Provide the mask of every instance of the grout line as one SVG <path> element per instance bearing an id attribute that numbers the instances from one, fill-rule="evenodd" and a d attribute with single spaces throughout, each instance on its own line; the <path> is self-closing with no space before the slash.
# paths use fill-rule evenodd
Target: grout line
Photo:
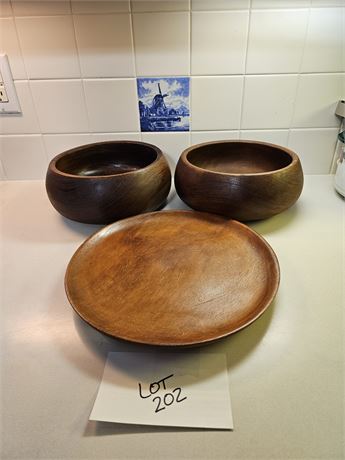
<path id="1" fill-rule="evenodd" d="M 0 133 L 0 138 L 21 137 L 56 136 L 56 137 L 63 136 L 78 136 L 109 135 L 140 135 L 142 131 L 106 131 L 88 132 L 55 132 L 33 133 L 12 133 L 8 134 L 4 133 Z M 239 131 L 246 132 L 272 132 L 289 131 L 288 127 L 283 128 L 262 128 L 240 129 L 233 128 L 225 129 L 200 130 L 180 131 L 158 132 L 152 132 L 152 134 L 168 134 L 166 135 L 177 133 L 208 133 L 235 132 Z M 316 131 L 335 131 L 339 132 L 339 126 L 334 126 L 332 127 L 312 127 L 292 128 L 293 131 L 307 131 L 311 132 Z"/>
<path id="2" fill-rule="evenodd" d="M 189 80 L 189 96 L 188 100 L 189 106 L 189 146 L 191 143 L 191 133 L 190 135 L 192 128 L 192 112 L 193 114 L 192 107 L 192 13 L 191 9 L 192 5 L 191 4 L 192 0 L 189 0 L 189 72 L 188 76 Z"/>
<path id="3" fill-rule="evenodd" d="M 120 135 L 137 135 L 141 134 L 139 131 L 123 132 L 116 131 L 112 132 L 106 131 L 108 132 L 93 132 L 56 132 L 52 133 L 48 132 L 40 133 L 22 133 L 0 134 L 0 138 L 23 137 L 56 136 L 54 137 L 65 136 L 79 136 L 86 137 L 84 136 L 103 135 L 115 135 L 113 134 Z"/>
<path id="4" fill-rule="evenodd" d="M 2 160 L 0 157 L 0 181 L 4 180 L 8 180 L 8 179 L 3 163 L 2 164 Z"/>
<path id="5" fill-rule="evenodd" d="M 189 42 L 188 46 L 189 54 L 189 69 L 188 76 L 191 77 L 192 73 L 192 17 L 191 4 L 191 0 L 189 0 Z"/>
<path id="6" fill-rule="evenodd" d="M 13 20 L 15 29 L 15 33 L 18 44 L 19 49 L 20 53 L 21 60 L 23 64 L 27 80 L 29 80 L 29 73 L 28 73 L 26 64 L 24 58 L 24 54 L 22 48 L 17 26 L 16 17 L 13 17 Z M 12 8 L 12 5 L 11 6 Z"/>
<path id="7" fill-rule="evenodd" d="M 72 13 L 71 18 L 72 18 L 73 32 L 75 43 L 76 50 L 77 54 L 78 68 L 79 68 L 80 78 L 76 79 L 77 80 L 81 80 L 82 89 L 84 101 L 85 110 L 89 132 L 91 132 L 91 124 L 89 110 L 88 105 L 86 99 L 86 93 L 84 81 L 82 74 L 81 61 L 80 55 L 77 38 L 75 24 L 75 19 L 73 14 Z"/>
<path id="8" fill-rule="evenodd" d="M 287 73 L 268 73 L 246 74 L 242 73 L 238 74 L 223 74 L 191 75 L 182 74 L 176 75 L 161 75 L 163 74 L 155 75 L 137 75 L 141 78 L 169 78 L 189 76 L 193 78 L 217 78 L 250 77 L 272 77 L 300 75 L 318 76 L 322 75 L 324 76 L 328 75 L 331 76 L 338 75 L 343 76 L 345 73 L 342 71 L 336 71 L 332 72 L 306 72 L 299 74 L 297 72 Z M 34 82 L 61 81 L 73 81 L 78 80 L 93 81 L 106 80 L 132 80 L 137 78 L 136 76 L 130 75 L 132 76 L 92 77 L 66 77 L 56 78 L 58 77 L 24 78 L 14 79 L 15 82 L 21 82 L 30 81 Z"/>
<path id="9" fill-rule="evenodd" d="M 24 53 L 23 53 L 20 39 L 18 31 L 16 17 L 13 16 L 14 27 L 20 53 L 21 59 L 23 63 L 24 68 L 27 79 L 22 81 L 27 83 L 28 88 L 33 111 L 35 120 L 39 129 L 39 134 L 41 137 L 43 148 L 45 155 L 47 161 L 49 161 L 48 153 L 45 146 L 42 135 L 42 129 L 35 101 L 30 82 L 29 75 L 26 64 L 24 58 Z M 13 12 L 12 4 L 11 0 L 11 8 Z M 14 79 L 14 85 L 16 82 Z M 5 174 L 6 172 L 4 168 Z"/>
<path id="10" fill-rule="evenodd" d="M 130 23 L 131 38 L 132 46 L 132 57 L 133 67 L 135 78 L 134 76 L 135 82 L 135 89 L 136 111 L 136 118 L 139 129 L 140 135 L 140 140 L 142 141 L 141 127 L 140 120 L 140 116 L 138 106 L 138 96 L 137 77 L 138 79 L 137 65 L 136 56 L 137 56 L 134 36 L 133 15 L 131 1 L 129 1 L 129 7 L 130 11 L 129 15 Z"/>
<path id="11" fill-rule="evenodd" d="M 250 0 L 248 15 L 247 34 L 246 47 L 245 51 L 244 68 L 243 80 L 242 89 L 242 93 L 240 110 L 239 121 L 239 127 L 240 131 L 242 129 L 243 119 L 244 110 L 243 109 L 244 105 L 245 93 L 246 81 L 247 67 L 248 57 L 249 43 L 250 31 L 252 15 L 252 0 Z"/>
<path id="12" fill-rule="evenodd" d="M 136 52 L 134 36 L 133 16 L 133 14 L 131 4 L 131 0 L 129 3 L 130 13 L 129 11 L 130 26 L 131 38 L 132 52 L 132 56 L 133 66 L 135 78 L 137 78 L 138 74 L 137 71 Z"/>
<path id="13" fill-rule="evenodd" d="M 287 146 L 289 146 L 290 141 L 290 137 L 293 124 L 296 112 L 296 110 L 297 98 L 300 85 L 301 76 L 301 72 L 304 61 L 305 54 L 310 24 L 311 8 L 308 9 L 308 14 L 306 27 L 305 31 L 304 36 L 302 51 L 297 77 L 296 87 L 294 99 L 293 104 L 293 108 L 291 116 L 288 135 L 287 140 Z M 311 5 L 311 0 L 310 3 Z"/>
<path id="14" fill-rule="evenodd" d="M 13 0 L 9 0 L 9 3 L 8 1 L 10 8 L 10 10 L 11 12 L 9 16 L 3 16 L 1 17 L 8 18 L 13 18 L 14 20 L 14 12 L 13 8 L 12 3 Z"/>
<path id="15" fill-rule="evenodd" d="M 141 130 L 140 117 L 138 106 L 138 95 L 137 80 L 138 76 L 137 67 L 136 56 L 137 56 L 134 37 L 133 15 L 131 1 L 129 1 L 129 12 L 130 28 L 131 34 L 132 54 L 132 58 L 133 68 L 135 77 L 135 89 L 136 109 L 136 113 L 137 123 L 139 127 Z M 140 139 L 142 142 L 142 134 L 140 129 Z"/>

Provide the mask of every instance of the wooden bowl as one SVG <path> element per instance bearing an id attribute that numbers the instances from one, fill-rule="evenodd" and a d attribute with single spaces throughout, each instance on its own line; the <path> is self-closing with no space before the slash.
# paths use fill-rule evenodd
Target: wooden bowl
<path id="1" fill-rule="evenodd" d="M 200 144 L 188 148 L 181 155 L 176 168 L 175 177 L 175 185 L 177 193 L 184 202 L 194 209 L 223 215 L 241 221 L 249 221 L 267 218 L 284 211 L 296 202 L 302 190 L 303 184 L 303 171 L 298 156 L 289 149 L 268 143 L 252 141 L 225 140 Z"/>
<path id="2" fill-rule="evenodd" d="M 56 210 L 65 217 L 79 222 L 97 224 L 105 224 L 137 214 L 156 210 L 163 205 L 169 192 L 171 184 L 171 173 L 167 162 L 160 149 L 153 145 L 147 143 L 132 141 L 108 141 L 84 145 L 64 152 L 57 156 L 50 162 L 46 177 L 46 187 L 49 199 Z"/>
<path id="3" fill-rule="evenodd" d="M 72 258 L 66 271 L 65 286 L 69 301 L 79 316 L 96 329 L 113 337 L 144 344 L 164 346 L 188 346 L 205 344 L 227 336 L 251 324 L 268 308 L 276 294 L 280 278 L 278 261 L 272 249 L 264 239 L 247 226 L 236 221 L 212 214 L 176 210 L 143 214 L 110 224 L 93 235 L 81 245 Z"/>

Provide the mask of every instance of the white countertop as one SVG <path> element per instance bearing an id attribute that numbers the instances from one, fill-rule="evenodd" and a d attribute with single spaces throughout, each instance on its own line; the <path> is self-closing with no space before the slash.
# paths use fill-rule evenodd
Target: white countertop
<path id="1" fill-rule="evenodd" d="M 278 256 L 281 269 L 281 284 L 275 302 L 257 321 L 237 334 L 201 349 L 210 352 L 226 352 L 235 429 L 231 432 L 157 427 L 90 422 L 88 418 L 100 383 L 106 356 L 109 351 L 141 351 L 141 346 L 116 341 L 95 331 L 74 314 L 65 296 L 63 281 L 66 266 L 77 247 L 99 227 L 80 224 L 62 218 L 50 205 L 42 181 L 0 182 L 1 254 L 2 277 L 1 358 L 1 376 L 2 458 L 7 459 L 213 459 L 344 459 L 344 281 L 345 277 L 344 240 L 345 202 L 333 189 L 331 176 L 306 176 L 304 190 L 297 204 L 284 213 L 251 226 L 266 238 Z M 168 208 L 181 208 L 181 202 L 175 196 Z"/>

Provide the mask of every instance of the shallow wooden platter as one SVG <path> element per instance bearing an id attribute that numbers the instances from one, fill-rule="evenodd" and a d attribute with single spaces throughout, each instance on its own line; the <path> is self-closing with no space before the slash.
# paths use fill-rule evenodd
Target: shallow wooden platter
<path id="1" fill-rule="evenodd" d="M 73 309 L 91 326 L 111 336 L 143 344 L 177 346 L 197 345 L 213 341 L 233 333 L 247 326 L 261 315 L 273 300 L 279 285 L 279 265 L 274 252 L 264 239 L 248 227 L 236 221 L 210 214 L 191 211 L 164 211 L 140 215 L 111 224 L 90 237 L 75 253 L 68 266 L 65 279 L 66 292 Z"/>

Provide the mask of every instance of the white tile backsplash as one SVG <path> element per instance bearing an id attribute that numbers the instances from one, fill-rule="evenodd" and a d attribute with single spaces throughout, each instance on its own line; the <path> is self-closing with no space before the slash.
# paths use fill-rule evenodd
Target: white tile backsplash
<path id="1" fill-rule="evenodd" d="M 174 171 L 175 167 L 180 156 L 183 151 L 190 146 L 190 134 L 185 132 L 161 133 L 156 132 L 154 133 L 142 133 L 142 141 L 145 142 L 156 145 L 160 148 L 167 159 L 172 172 Z"/>
<path id="2" fill-rule="evenodd" d="M 345 0 L 48 0 L 44 1 L 0 0 L 0 52 L 8 55 L 23 114 L 0 116 L 1 159 L 0 179 L 35 178 L 42 176 L 47 160 L 57 153 L 79 144 L 115 139 L 146 140 L 163 147 L 173 168 L 183 149 L 192 143 L 230 138 L 254 139 L 295 147 L 300 150 L 306 173 L 329 173 L 340 121 L 333 113 L 338 100 L 345 98 Z M 136 77 L 190 77 L 190 132 L 140 132 Z M 165 102 L 177 101 L 178 95 L 169 94 Z M 146 98 L 149 109 L 153 100 Z"/>
<path id="3" fill-rule="evenodd" d="M 245 84 L 241 129 L 272 128 L 285 128 L 290 126 L 293 113 L 297 84 L 298 75 L 284 75 L 264 76 L 245 76 Z"/>
<path id="4" fill-rule="evenodd" d="M 70 7 L 70 1 L 66 0 L 38 0 L 34 1 L 28 0 L 12 0 L 12 4 L 13 12 L 15 16 L 47 16 L 56 15 L 69 14 L 71 10 Z"/>
<path id="5" fill-rule="evenodd" d="M 239 76 L 234 76 L 230 77 L 192 77 L 191 82 L 191 118 L 192 130 L 230 130 L 239 128 L 243 85 L 243 77 Z"/>
<path id="6" fill-rule="evenodd" d="M 227 11 L 225 12 L 192 12 L 191 71 L 193 75 L 232 74 L 240 74 L 244 73 L 247 41 L 247 34 L 249 11 Z"/>
<path id="7" fill-rule="evenodd" d="M 333 8 L 322 8 L 318 9 L 312 9 L 310 14 L 307 37 L 301 71 L 304 72 L 333 72 L 345 70 L 344 42 L 345 32 L 345 9 Z"/>
<path id="8" fill-rule="evenodd" d="M 11 14 L 13 14 L 11 5 L 10 0 L 0 0 L 0 17 L 8 17 L 13 15 Z"/>
<path id="9" fill-rule="evenodd" d="M 54 134 L 50 135 L 43 135 L 43 140 L 48 159 L 49 161 L 57 155 L 65 151 L 78 146 L 87 144 L 95 142 L 92 138 L 92 134 Z"/>
<path id="10" fill-rule="evenodd" d="M 78 14 L 78 13 L 85 14 L 113 13 L 130 12 L 130 4 L 129 0 L 71 0 L 72 12 Z"/>
<path id="11" fill-rule="evenodd" d="M 345 7 L 345 0 L 311 0 L 311 6 L 316 7 Z"/>
<path id="12" fill-rule="evenodd" d="M 131 0 L 131 7 L 133 12 L 155 12 L 160 11 L 158 12 L 169 11 L 189 11 L 189 0 L 153 0 L 149 1 L 141 0 Z"/>
<path id="13" fill-rule="evenodd" d="M 29 78 L 68 78 L 79 77 L 80 74 L 73 22 L 71 16 L 49 16 L 47 17 L 22 17 L 16 18 L 16 23 L 21 49 L 23 53 L 24 61 Z"/>
<path id="14" fill-rule="evenodd" d="M 28 81 L 16 81 L 15 86 L 18 98 L 22 113 L 18 114 L 11 114 L 7 116 L 0 115 L 0 134 L 28 134 L 39 133 L 41 132 L 30 89 Z"/>
<path id="15" fill-rule="evenodd" d="M 134 76 L 134 57 L 129 14 L 103 14 L 101 15 L 92 14 L 88 15 L 75 15 L 74 20 L 77 44 L 79 54 L 82 77 L 123 77 Z"/>
<path id="16" fill-rule="evenodd" d="M 239 139 L 241 133 L 237 130 L 233 131 L 208 131 L 192 132 L 191 135 L 191 143 L 193 144 L 197 144 L 207 142 L 222 140 L 234 140 Z"/>
<path id="17" fill-rule="evenodd" d="M 0 157 L 0 180 L 6 180 L 6 177 L 4 169 L 2 165 L 2 162 Z M 1 139 L 0 141 L 0 146 L 1 144 Z"/>
<path id="18" fill-rule="evenodd" d="M 267 10 L 253 11 L 251 17 L 246 72 L 251 74 L 272 73 L 294 73 L 298 72 L 300 67 L 303 51 L 302 43 L 306 33 L 309 11 L 305 9 L 291 10 L 273 11 Z"/>
<path id="19" fill-rule="evenodd" d="M 116 79 L 112 80 L 85 80 L 84 85 L 87 107 L 90 123 L 90 130 L 93 132 L 128 132 L 139 131 L 139 118 L 137 106 L 136 91 L 136 83 L 134 79 Z"/>
<path id="20" fill-rule="evenodd" d="M 310 0 L 252 0 L 252 7 L 253 9 L 258 8 L 269 8 L 267 9 L 274 8 L 298 8 L 309 7 L 310 5 Z"/>
<path id="21" fill-rule="evenodd" d="M 300 75 L 299 80 L 294 116 L 292 122 L 292 127 L 335 127 L 339 126 L 339 120 L 334 113 L 337 103 L 340 99 L 344 99 L 344 88 L 345 74 L 312 74 L 310 75 Z"/>
<path id="22" fill-rule="evenodd" d="M 44 179 L 46 172 L 48 163 L 41 135 L 26 135 L 21 136 L 0 136 L 0 157 L 6 179 L 11 180 L 38 179 Z"/>
<path id="23" fill-rule="evenodd" d="M 114 140 L 115 141 L 124 140 L 141 141 L 141 133 L 137 132 L 138 133 L 131 133 L 126 132 L 122 133 L 93 133 L 92 136 L 92 142 L 99 142 L 110 141 Z"/>
<path id="24" fill-rule="evenodd" d="M 0 54 L 7 54 L 10 63 L 12 74 L 14 79 L 26 79 L 27 77 L 23 59 L 22 56 L 17 35 L 14 19 L 12 18 L 2 18 L 0 21 Z"/>
<path id="25" fill-rule="evenodd" d="M 136 68 L 138 76 L 166 76 L 185 75 L 189 74 L 189 64 L 190 60 L 189 55 L 189 13 L 185 12 L 173 12 L 169 13 L 137 13 L 133 14 L 133 26 L 134 40 L 136 52 Z"/>
<path id="26" fill-rule="evenodd" d="M 249 8 L 250 4 L 250 0 L 191 0 L 191 4 L 192 10 L 219 10 L 240 9 L 245 9 Z"/>
<path id="27" fill-rule="evenodd" d="M 288 146 L 297 153 L 301 160 L 303 170 L 305 174 L 324 174 L 330 172 L 331 163 L 337 139 L 338 129 L 334 128 L 332 129 L 327 129 L 291 130 L 289 137 L 289 142 Z"/>
<path id="28" fill-rule="evenodd" d="M 282 146 L 287 146 L 288 140 L 289 130 L 242 130 L 240 133 L 240 139 L 245 140 L 254 140 L 259 141 L 266 142 Z"/>
<path id="29" fill-rule="evenodd" d="M 43 80 L 41 81 L 31 81 L 30 85 L 42 133 L 69 133 L 88 132 L 89 130 L 83 87 L 81 80 Z"/>

